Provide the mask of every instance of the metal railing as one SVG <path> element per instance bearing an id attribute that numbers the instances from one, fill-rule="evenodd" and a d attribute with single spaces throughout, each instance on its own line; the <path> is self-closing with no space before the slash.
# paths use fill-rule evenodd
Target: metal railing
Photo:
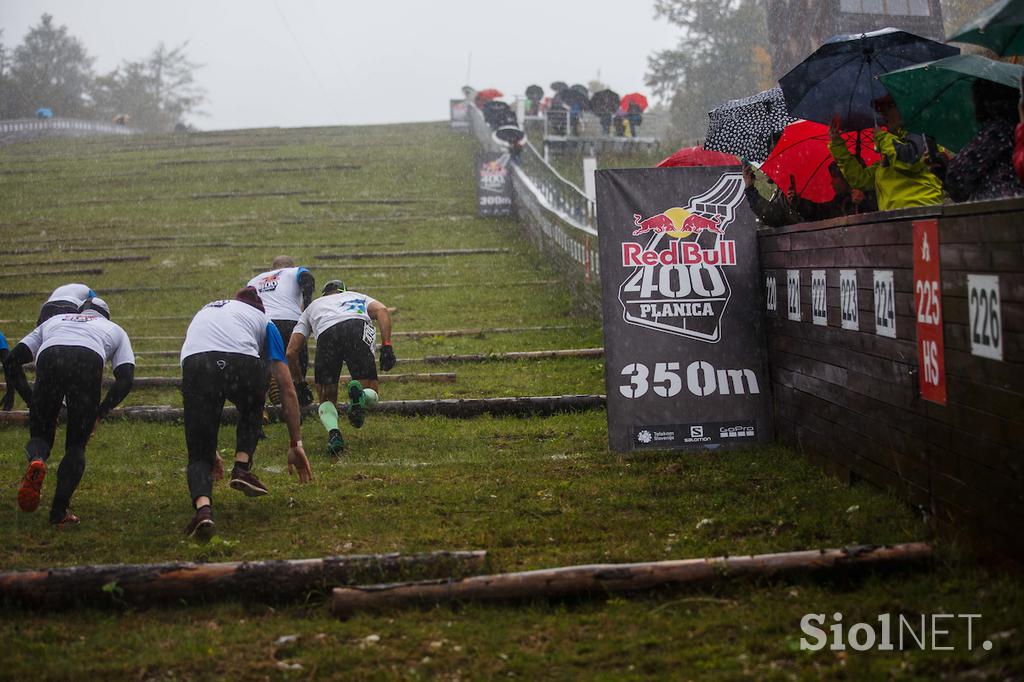
<path id="1" fill-rule="evenodd" d="M 599 274 L 597 248 L 596 205 L 581 189 L 558 173 L 544 158 L 528 139 L 512 163 L 514 184 L 517 192 L 515 200 L 521 211 L 520 215 L 535 241 L 546 246 L 554 245 L 562 255 L 578 264 L 583 269 L 584 281 L 588 282 Z M 507 149 L 495 139 L 480 110 L 470 102 L 469 107 L 470 128 L 484 148 L 491 151 L 501 151 Z"/>
<path id="2" fill-rule="evenodd" d="M 598 116 L 590 112 L 583 112 L 578 115 L 578 124 L 574 127 L 570 125 L 570 114 L 567 110 L 552 109 L 543 113 L 541 117 L 532 117 L 542 119 L 544 126 L 544 136 L 546 140 L 612 140 L 623 143 L 638 143 L 657 144 L 664 136 L 667 124 L 666 118 L 658 113 L 644 113 L 642 124 L 628 136 L 618 133 L 614 118 L 606 132 Z"/>
<path id="3" fill-rule="evenodd" d="M 0 134 L 47 131 L 78 131 L 90 133 L 128 135 L 136 132 L 125 126 L 85 120 L 60 118 L 42 119 L 36 118 L 34 119 L 17 119 L 0 121 Z"/>

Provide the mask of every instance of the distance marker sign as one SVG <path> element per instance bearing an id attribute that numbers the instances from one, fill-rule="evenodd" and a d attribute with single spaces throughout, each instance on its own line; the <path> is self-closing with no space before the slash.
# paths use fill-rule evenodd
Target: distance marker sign
<path id="1" fill-rule="evenodd" d="M 944 361 L 944 343 L 942 319 L 939 237 L 938 222 L 933 219 L 913 222 L 914 268 L 914 289 L 920 392 L 922 398 L 942 405 L 946 405 L 946 385 Z"/>
<path id="2" fill-rule="evenodd" d="M 766 305 L 760 275 L 753 218 L 744 200 L 742 175 L 736 170 L 721 168 L 601 170 L 596 173 L 605 348 L 605 366 L 610 448 L 620 452 L 642 449 L 697 449 L 768 441 L 773 437 L 762 319 Z"/>

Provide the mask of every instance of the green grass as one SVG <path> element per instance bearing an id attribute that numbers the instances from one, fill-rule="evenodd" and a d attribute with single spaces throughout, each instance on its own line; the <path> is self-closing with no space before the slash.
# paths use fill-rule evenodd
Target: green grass
<path id="1" fill-rule="evenodd" d="M 47 527 L 45 510 L 28 516 L 15 508 L 26 432 L 17 427 L 0 427 L 0 567 L 7 570 L 108 562 L 223 561 L 441 549 L 487 549 L 491 571 L 521 570 L 579 563 L 644 561 L 930 539 L 931 533 L 920 517 L 896 499 L 870 488 L 844 486 L 789 450 L 773 447 L 710 453 L 610 455 L 603 411 L 531 419 L 484 417 L 467 420 L 371 416 L 360 432 L 344 427 L 350 453 L 336 461 L 322 454 L 323 428 L 313 419 L 302 426 L 316 479 L 303 487 L 284 470 L 285 427 L 272 424 L 256 455 L 256 467 L 272 494 L 249 500 L 218 483 L 213 497 L 221 542 L 200 546 L 180 534 L 189 516 L 182 426 L 105 422 L 89 446 L 87 472 L 73 503 L 83 525 L 63 533 Z M 118 287 L 188 285 L 186 290 L 104 296 L 140 353 L 178 349 L 189 317 L 208 300 L 230 295 L 275 255 L 288 252 L 311 267 L 319 282 L 336 277 L 396 308 L 395 331 L 554 326 L 558 329 L 395 340 L 398 357 L 600 346 L 601 320 L 580 314 L 553 272 L 520 236 L 515 220 L 475 217 L 471 138 L 451 134 L 442 123 L 52 141 L 0 148 L 0 251 L 47 246 L 50 254 L 3 254 L 7 271 L 53 269 L 52 261 L 108 255 L 149 255 L 151 261 L 104 265 L 102 276 L 27 276 L 4 280 L 4 291 L 46 291 L 65 281 L 84 280 L 99 292 Z M 40 613 L 0 606 L 1 679 L 193 679 L 340 678 L 863 679 L 1010 678 L 1024 667 L 1024 588 L 1019 577 L 982 566 L 956 545 L 939 541 L 938 560 L 929 568 L 849 579 L 731 582 L 706 588 L 514 605 L 466 605 L 332 619 L 318 594 L 302 605 L 191 604 L 145 609 L 107 608 Z M 804 613 L 843 611 L 847 622 L 874 621 L 878 613 L 981 613 L 978 631 L 996 643 L 992 651 L 868 652 L 800 652 L 799 620 Z M 442 364 L 402 363 L 394 372 L 456 372 L 455 383 L 384 383 L 384 400 L 603 393 L 603 364 L 597 359 Z M 323 253 L 469 248 L 509 248 L 506 254 L 326 262 L 314 257 Z M 42 299 L 36 297 L 0 298 L 0 327 L 13 342 L 30 329 Z M 139 389 L 125 403 L 181 405 L 175 389 Z M 139 376 L 176 376 L 175 359 L 141 356 Z M 653 164 L 657 159 L 601 158 L 601 168 Z M 225 427 L 218 443 L 227 456 L 234 447 L 234 429 Z M 53 464 L 61 456 L 63 431 L 59 429 Z M 54 488 L 52 476 L 44 488 L 43 506 Z M 414 266 L 374 271 L 372 264 Z M 227 192 L 248 196 L 193 198 Z M 304 194 L 251 197 L 260 192 Z M 228 241 L 237 246 L 191 246 Z"/>

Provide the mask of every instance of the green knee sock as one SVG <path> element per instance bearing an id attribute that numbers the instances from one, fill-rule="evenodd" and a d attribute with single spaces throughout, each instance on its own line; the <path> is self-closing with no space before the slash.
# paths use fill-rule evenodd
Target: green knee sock
<path id="1" fill-rule="evenodd" d="M 331 402 L 324 402 L 319 405 L 318 412 L 320 420 L 323 425 L 328 432 L 339 429 L 338 422 L 339 415 L 335 404 Z"/>

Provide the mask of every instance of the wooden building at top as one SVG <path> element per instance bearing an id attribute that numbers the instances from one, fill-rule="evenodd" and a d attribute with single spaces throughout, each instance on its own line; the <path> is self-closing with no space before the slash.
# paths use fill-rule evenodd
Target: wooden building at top
<path id="1" fill-rule="evenodd" d="M 773 66 L 773 78 L 778 79 L 799 63 L 830 37 L 839 34 L 861 33 L 888 27 L 897 28 L 940 41 L 945 40 L 940 0 L 765 0 L 770 48 Z"/>

